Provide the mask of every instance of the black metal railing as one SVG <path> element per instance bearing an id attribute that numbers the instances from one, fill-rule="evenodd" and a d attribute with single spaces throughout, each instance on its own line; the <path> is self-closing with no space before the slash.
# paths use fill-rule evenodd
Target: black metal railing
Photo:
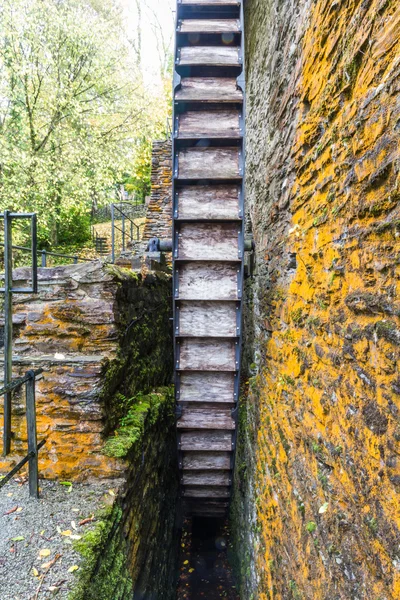
<path id="1" fill-rule="evenodd" d="M 41 257 L 41 267 L 47 267 L 47 257 L 51 256 L 63 258 L 70 259 L 72 260 L 75 265 L 80 261 L 85 262 L 89 259 L 75 255 L 70 255 L 59 253 L 54 252 L 43 249 L 36 249 L 36 255 Z M 12 245 L 12 250 L 19 250 L 29 252 L 33 249 L 24 246 Z M 5 247 L 5 243 L 0 242 L 0 246 Z"/>
<path id="2" fill-rule="evenodd" d="M 11 394 L 19 389 L 25 384 L 26 394 L 26 415 L 28 443 L 28 453 L 13 469 L 0 480 L 0 489 L 29 461 L 29 493 L 31 497 L 39 498 L 38 469 L 38 453 L 45 443 L 47 439 L 43 439 L 38 445 L 37 440 L 36 413 L 36 377 L 42 373 L 44 369 L 29 370 L 23 377 L 15 379 L 0 389 L 0 395 Z"/>
<path id="3" fill-rule="evenodd" d="M 121 252 L 125 251 L 128 243 L 140 240 L 140 228 L 125 212 L 119 207 L 122 205 L 131 207 L 131 204 L 127 202 L 111 203 L 111 227 L 112 263 L 114 263 L 117 249 L 117 238 L 116 231 L 120 232 L 122 236 L 121 243 Z M 121 227 L 116 224 L 116 220 L 121 221 Z"/>

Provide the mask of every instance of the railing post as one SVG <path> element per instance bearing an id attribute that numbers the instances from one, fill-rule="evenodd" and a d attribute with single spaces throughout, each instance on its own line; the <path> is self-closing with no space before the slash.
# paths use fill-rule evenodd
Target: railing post
<path id="1" fill-rule="evenodd" d="M 12 284 L 12 220 L 9 215 L 10 211 L 4 210 L 4 252 L 5 274 L 5 297 L 4 308 L 5 316 L 4 339 L 4 384 L 5 386 L 11 382 L 12 378 Z M 10 453 L 11 445 L 11 416 L 12 392 L 7 392 L 4 397 L 4 413 L 3 436 L 3 455 L 6 456 Z"/>
<path id="2" fill-rule="evenodd" d="M 133 222 L 134 221 L 130 220 L 130 242 L 134 241 L 133 240 Z"/>
<path id="3" fill-rule="evenodd" d="M 124 253 L 125 249 L 125 217 L 123 213 L 122 215 L 122 250 Z"/>
<path id="4" fill-rule="evenodd" d="M 115 230 L 114 211 L 114 205 L 112 202 L 111 207 L 111 212 L 112 230 L 111 234 L 112 240 L 112 264 L 114 264 L 115 260 Z"/>
<path id="5" fill-rule="evenodd" d="M 78 264 L 78 256 L 77 256 L 72 257 L 74 258 L 74 264 Z"/>
<path id="6" fill-rule="evenodd" d="M 41 265 L 44 269 L 47 265 L 47 255 L 46 250 L 42 250 L 41 253 Z"/>
<path id="7" fill-rule="evenodd" d="M 35 385 L 36 381 L 35 372 L 33 371 L 27 372 L 30 376 L 26 384 L 26 408 L 27 428 L 28 440 L 29 468 L 29 493 L 31 497 L 39 498 L 38 469 L 38 456 L 37 441 L 36 418 Z"/>

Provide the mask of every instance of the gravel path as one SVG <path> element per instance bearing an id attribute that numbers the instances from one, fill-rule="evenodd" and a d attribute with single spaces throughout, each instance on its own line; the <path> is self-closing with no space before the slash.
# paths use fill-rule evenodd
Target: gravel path
<path id="1" fill-rule="evenodd" d="M 14 481 L 7 484 L 0 490 L 0 600 L 43 600 L 52 598 L 67 599 L 81 564 L 81 557 L 73 548 L 73 540 L 94 526 L 93 521 L 80 525 L 81 521 L 89 518 L 98 510 L 113 503 L 116 497 L 119 481 L 115 481 L 87 485 L 77 484 L 66 486 L 53 482 L 41 482 L 41 499 L 37 500 L 29 498 L 28 484 Z"/>

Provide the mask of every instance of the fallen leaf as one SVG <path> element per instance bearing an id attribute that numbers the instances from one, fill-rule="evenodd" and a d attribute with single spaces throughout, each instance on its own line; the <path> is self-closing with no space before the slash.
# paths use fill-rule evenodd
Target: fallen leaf
<path id="1" fill-rule="evenodd" d="M 61 481 L 60 484 L 61 485 L 68 487 L 72 487 L 72 483 L 68 481 Z"/>
<path id="2" fill-rule="evenodd" d="M 12 508 L 4 513 L 4 517 L 5 516 L 9 515 L 17 511 L 18 510 L 18 506 L 16 506 Z"/>
<path id="3" fill-rule="evenodd" d="M 185 565 L 189 564 L 189 562 L 188 560 L 184 561 L 183 565 L 184 564 Z"/>
<path id="4" fill-rule="evenodd" d="M 329 505 L 327 502 L 323 504 L 319 509 L 319 514 L 324 514 L 328 509 Z"/>
<path id="5" fill-rule="evenodd" d="M 71 508 L 72 512 L 79 513 L 80 509 L 76 508 L 72 508 L 72 510 Z"/>
<path id="6" fill-rule="evenodd" d="M 70 573 L 72 573 L 78 570 L 80 566 L 74 565 L 72 566 L 68 569 L 69 574 Z"/>
<path id="7" fill-rule="evenodd" d="M 45 532 L 45 530 L 42 530 L 40 533 L 41 536 L 43 536 Z"/>
<path id="8" fill-rule="evenodd" d="M 110 489 L 111 490 L 108 490 L 109 495 L 114 496 L 115 496 L 115 494 L 114 490 Z"/>
<path id="9" fill-rule="evenodd" d="M 62 555 L 60 554 L 56 554 L 54 558 L 50 561 L 41 565 L 41 567 L 42 569 L 49 570 Z"/>
<path id="10" fill-rule="evenodd" d="M 33 576 L 38 577 L 39 575 L 39 574 L 38 570 L 34 567 L 32 567 L 32 572 Z"/>
<path id="11" fill-rule="evenodd" d="M 75 521 L 71 521 L 71 525 L 74 530 L 77 530 L 77 527 Z"/>
<path id="12" fill-rule="evenodd" d="M 59 534 L 63 533 L 62 532 L 61 528 L 59 527 L 61 526 L 57 526 L 56 529 Z"/>
<path id="13" fill-rule="evenodd" d="M 23 541 L 25 538 L 22 536 L 18 536 L 13 538 L 12 537 L 12 541 L 16 542 Z"/>
<path id="14" fill-rule="evenodd" d="M 70 539 L 75 540 L 79 540 L 83 537 L 80 535 L 74 534 L 70 536 Z"/>
<path id="15" fill-rule="evenodd" d="M 23 507 L 18 507 L 16 512 L 19 513 L 23 510 Z"/>
<path id="16" fill-rule="evenodd" d="M 59 587 L 55 586 L 51 585 L 53 586 L 49 586 L 48 589 L 48 591 L 53 591 L 51 592 L 59 590 Z"/>
<path id="17" fill-rule="evenodd" d="M 79 526 L 82 526 L 86 524 L 95 520 L 94 514 L 92 514 L 91 517 L 84 519 L 79 522 Z"/>
<path id="18" fill-rule="evenodd" d="M 49 549 L 43 549 L 39 551 L 39 555 L 42 559 L 43 558 L 50 556 L 51 552 L 51 550 Z"/>
<path id="19" fill-rule="evenodd" d="M 62 536 L 66 536 L 67 537 L 71 536 L 72 532 L 71 530 L 64 530 L 66 531 L 62 531 L 61 534 Z"/>

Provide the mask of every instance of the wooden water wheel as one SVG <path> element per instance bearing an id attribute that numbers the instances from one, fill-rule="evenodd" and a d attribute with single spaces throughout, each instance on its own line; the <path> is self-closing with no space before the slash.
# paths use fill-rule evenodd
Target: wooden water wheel
<path id="1" fill-rule="evenodd" d="M 207 516 L 223 516 L 228 508 L 231 492 L 235 450 L 241 349 L 244 236 L 244 146 L 243 6 L 239 0 L 178 0 L 177 11 L 174 87 L 173 186 L 173 245 L 175 359 L 178 444 L 182 496 L 187 514 Z"/>

